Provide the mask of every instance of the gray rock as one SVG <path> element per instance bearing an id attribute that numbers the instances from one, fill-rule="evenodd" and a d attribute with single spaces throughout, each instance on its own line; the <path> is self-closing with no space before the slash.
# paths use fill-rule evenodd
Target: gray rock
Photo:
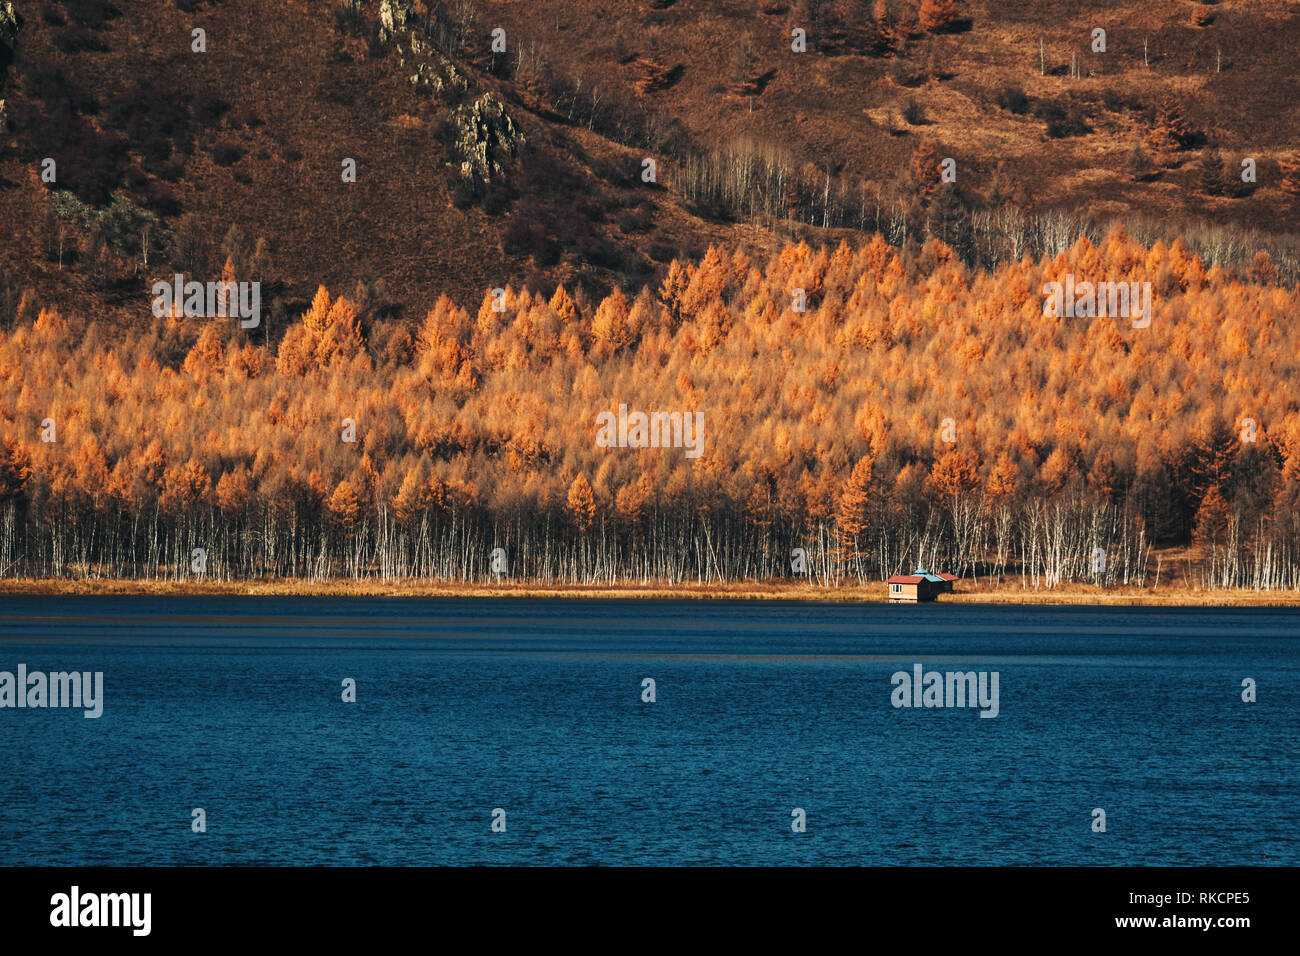
<path id="1" fill-rule="evenodd" d="M 451 120 L 455 133 L 454 148 L 461 159 L 461 175 L 467 177 L 474 177 L 485 180 L 503 172 L 506 164 L 518 156 L 520 146 L 525 143 L 525 137 L 498 97 L 489 91 L 473 102 L 457 108 L 452 114 Z"/>
<path id="2" fill-rule="evenodd" d="M 0 49 L 10 52 L 14 49 L 22 22 L 12 3 L 7 0 L 0 2 Z"/>
<path id="3" fill-rule="evenodd" d="M 406 28 L 407 19 L 413 7 L 411 0 L 381 0 L 379 11 L 379 39 L 381 43 L 387 44 Z"/>
<path id="4" fill-rule="evenodd" d="M 466 79 L 449 59 L 434 53 L 431 57 L 417 64 L 416 72 L 410 76 L 410 81 L 417 92 L 427 94 L 462 93 L 467 90 L 468 84 Z"/>

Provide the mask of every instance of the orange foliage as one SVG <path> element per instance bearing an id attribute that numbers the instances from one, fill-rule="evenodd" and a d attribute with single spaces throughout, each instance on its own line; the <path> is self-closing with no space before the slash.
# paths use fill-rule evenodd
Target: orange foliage
<path id="1" fill-rule="evenodd" d="M 399 350 L 368 343 L 356 305 L 320 286 L 309 309 L 269 348 L 229 321 L 159 321 L 155 329 L 123 344 L 49 306 L 0 334 L 0 506 L 16 499 L 99 508 L 116 502 L 133 514 L 214 510 L 234 520 L 254 508 L 290 509 L 349 530 L 384 512 L 403 524 L 440 511 L 473 506 L 494 514 L 557 514 L 584 532 L 608 506 L 611 529 L 642 529 L 654 514 L 736 514 L 749 529 L 824 523 L 845 548 L 887 511 L 906 508 L 926 493 L 946 508 L 956 498 L 1008 504 L 1078 488 L 1103 500 L 1177 501 L 1186 535 L 1212 484 L 1236 508 L 1238 475 L 1250 475 L 1257 500 L 1272 500 L 1300 481 L 1300 325 L 1300 290 L 1279 285 L 1273 261 L 1261 255 L 1247 272 L 1206 268 L 1179 243 L 1142 248 L 1118 228 L 1096 244 L 1081 241 L 1053 259 L 1008 261 L 991 273 L 968 269 L 939 242 L 901 251 L 879 239 L 827 250 L 792 243 L 763 263 L 713 247 L 698 264 L 670 263 L 666 278 L 630 298 L 613 289 L 589 313 L 561 286 L 548 297 L 523 288 L 506 293 L 506 311 L 470 312 L 442 296 Z M 1153 282 L 1151 326 L 1135 329 L 1124 318 L 1043 317 L 1041 288 L 1069 273 L 1093 281 Z M 702 413 L 702 456 L 688 459 L 682 449 L 597 446 L 596 415 L 622 405 L 645 412 Z M 1238 441 L 1238 410 L 1259 424 L 1258 442 Z M 959 422 L 957 446 L 935 444 L 941 421 Z M 59 442 L 39 440 L 45 418 L 57 421 Z M 809 294 L 805 313 L 790 308 L 795 287 Z M 356 442 L 339 439 L 343 419 L 356 422 Z"/>
<path id="2" fill-rule="evenodd" d="M 569 489 L 567 497 L 567 505 L 569 514 L 575 528 L 580 532 L 584 533 L 591 528 L 595 515 L 595 505 L 593 493 L 590 485 L 584 475 L 580 473 L 574 480 Z"/>

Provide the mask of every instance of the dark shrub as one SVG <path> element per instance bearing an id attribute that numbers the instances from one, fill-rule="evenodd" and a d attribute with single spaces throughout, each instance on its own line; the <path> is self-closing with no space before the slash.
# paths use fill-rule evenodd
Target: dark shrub
<path id="1" fill-rule="evenodd" d="M 181 205 L 175 194 L 165 184 L 155 181 L 149 181 L 141 186 L 137 193 L 140 202 L 161 217 L 170 217 L 181 213 Z"/>
<path id="2" fill-rule="evenodd" d="M 1028 97 L 1020 86 L 1008 86 L 999 93 L 996 100 L 998 106 L 1018 115 L 1022 115 L 1028 112 L 1030 104 Z"/>
<path id="3" fill-rule="evenodd" d="M 553 265 L 560 260 L 562 249 L 559 244 L 538 221 L 517 214 L 502 229 L 502 247 L 507 254 L 518 256 L 531 255 L 536 265 L 544 267 Z"/>
<path id="4" fill-rule="evenodd" d="M 174 160 L 169 160 L 151 166 L 147 165 L 151 172 L 160 179 L 170 182 L 174 182 L 180 179 L 184 172 L 184 165 L 180 161 Z"/>
<path id="5" fill-rule="evenodd" d="M 1139 113 L 1148 112 L 1148 107 L 1138 98 L 1128 96 L 1112 89 L 1108 89 L 1103 92 L 1102 103 L 1105 109 L 1111 112 L 1129 111 Z"/>
<path id="6" fill-rule="evenodd" d="M 99 111 L 99 105 L 95 96 L 72 81 L 61 68 L 35 70 L 30 76 L 33 86 L 38 92 L 39 99 L 53 112 L 56 104 L 66 108 L 76 115 L 96 115 Z"/>
<path id="7" fill-rule="evenodd" d="M 54 40 L 55 45 L 61 52 L 70 54 L 84 52 L 106 52 L 109 48 L 99 37 L 95 32 L 87 29 L 69 28 L 58 33 Z"/>
<path id="8" fill-rule="evenodd" d="M 123 177 L 128 186 L 135 188 L 139 188 L 149 181 L 149 177 L 145 170 L 138 165 L 134 164 L 130 164 L 123 170 Z"/>
<path id="9" fill-rule="evenodd" d="M 464 210 L 476 205 L 481 201 L 485 193 L 484 185 L 475 177 L 461 176 L 458 171 L 452 171 L 452 201 L 456 208 Z"/>
<path id="10" fill-rule="evenodd" d="M 635 205 L 635 196 L 626 192 L 602 192 L 597 199 L 603 212 L 607 215 Z"/>
<path id="11" fill-rule="evenodd" d="M 153 168 L 169 160 L 173 152 L 171 142 L 166 137 L 159 135 L 152 135 L 139 141 L 138 146 L 139 151 L 148 167 Z"/>
<path id="12" fill-rule="evenodd" d="M 222 142 L 214 146 L 212 152 L 213 159 L 216 164 L 223 167 L 228 167 L 239 161 L 245 153 L 245 149 L 237 144 Z"/>
<path id="13" fill-rule="evenodd" d="M 897 57 L 893 60 L 890 70 L 891 76 L 895 83 L 901 86 L 910 87 L 918 85 L 919 78 L 917 72 L 911 63 L 903 57 Z"/>
<path id="14" fill-rule="evenodd" d="M 531 234 L 531 224 L 515 216 L 505 225 L 501 233 L 503 250 L 510 255 L 525 255 L 530 251 L 532 239 Z"/>
<path id="15" fill-rule="evenodd" d="M 584 258 L 593 265 L 613 270 L 621 269 L 623 262 L 623 252 L 617 245 L 598 235 L 590 235 L 579 240 L 579 250 Z"/>
<path id="16" fill-rule="evenodd" d="M 192 148 L 192 120 L 189 106 L 169 87 L 156 80 L 146 80 L 137 83 L 133 88 L 113 98 L 108 105 L 108 125 L 123 132 L 133 143 L 138 144 L 142 154 L 156 162 L 166 160 L 175 150 L 188 155 Z"/>
<path id="17" fill-rule="evenodd" d="M 647 232 L 653 227 L 653 219 L 644 211 L 639 209 L 624 213 L 619 219 L 619 228 L 626 233 L 635 234 Z"/>
<path id="18" fill-rule="evenodd" d="M 193 103 L 193 113 L 195 118 L 202 127 L 209 128 L 215 126 L 230 108 L 230 103 L 213 90 L 208 88 L 199 92 Z"/>
<path id="19" fill-rule="evenodd" d="M 1081 108 L 1073 104 L 1067 105 L 1051 102 L 1040 103 L 1037 113 L 1044 121 L 1047 134 L 1050 138 L 1061 138 L 1085 134 L 1091 131 Z"/>
<path id="20" fill-rule="evenodd" d="M 558 241 L 543 232 L 534 237 L 532 255 L 534 262 L 541 267 L 547 267 L 557 264 L 561 259 L 563 250 Z"/>
<path id="21" fill-rule="evenodd" d="M 64 7 L 68 15 L 76 25 L 88 28 L 99 29 L 107 22 L 117 18 L 121 15 L 119 10 L 105 0 L 64 0 Z"/>
<path id="22" fill-rule="evenodd" d="M 489 216 L 498 216 L 508 210 L 512 198 L 507 187 L 500 184 L 491 184 L 485 190 L 481 205 L 485 214 Z"/>
<path id="23" fill-rule="evenodd" d="M 31 136 L 33 158 L 37 161 L 46 156 L 56 159 L 58 178 L 57 188 L 68 189 L 84 202 L 94 205 L 107 201 L 120 178 L 125 165 L 126 141 L 113 133 L 100 133 L 84 120 L 71 114 L 65 106 L 49 112 L 40 111 L 38 107 L 24 108 L 20 106 L 14 109 L 14 121 L 19 128 L 28 130 Z"/>
<path id="24" fill-rule="evenodd" d="M 654 260 L 661 263 L 666 263 L 671 261 L 675 257 L 676 253 L 675 247 L 666 241 L 656 240 L 651 243 L 648 249 L 649 256 Z"/>
<path id="25" fill-rule="evenodd" d="M 605 214 L 600 204 L 589 197 L 582 197 L 574 202 L 572 209 L 576 216 L 590 223 L 601 223 L 605 221 Z"/>

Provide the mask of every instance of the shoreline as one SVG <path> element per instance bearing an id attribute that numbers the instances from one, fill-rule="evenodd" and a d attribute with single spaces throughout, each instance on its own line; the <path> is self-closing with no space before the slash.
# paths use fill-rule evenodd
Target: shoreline
<path id="1" fill-rule="evenodd" d="M 0 581 L 0 595 L 55 596 L 262 596 L 507 598 L 569 600 L 623 599 L 662 600 L 739 600 L 887 604 L 885 583 L 828 587 L 777 581 L 724 584 L 677 584 L 551 585 L 523 582 L 513 584 L 356 581 L 309 582 L 293 579 L 212 582 L 53 578 Z M 1174 584 L 1154 589 L 1127 587 L 1108 589 L 1084 585 L 1063 585 L 1056 588 L 1021 588 L 1018 584 L 978 585 L 963 580 L 955 593 L 940 596 L 934 604 L 1061 605 L 1200 607 L 1300 607 L 1300 591 L 1202 590 Z"/>

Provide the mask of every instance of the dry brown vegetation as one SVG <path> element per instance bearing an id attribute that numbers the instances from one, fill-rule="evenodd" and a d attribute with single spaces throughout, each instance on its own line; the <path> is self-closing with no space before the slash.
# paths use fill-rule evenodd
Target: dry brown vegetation
<path id="1" fill-rule="evenodd" d="M 592 600 L 596 599 L 753 600 L 854 602 L 883 602 L 888 595 L 885 583 L 856 586 L 822 587 L 780 581 L 736 582 L 723 585 L 678 584 L 674 586 L 627 584 L 606 586 L 467 583 L 409 580 L 398 583 L 372 580 L 311 582 L 295 579 L 244 581 L 143 581 L 136 579 L 56 579 L 0 580 L 0 594 L 99 595 L 304 595 L 323 596 L 497 598 Z M 1135 606 L 1300 607 L 1300 591 L 1266 591 L 1220 590 L 1163 586 L 1156 590 L 1140 588 L 1108 588 L 1068 585 L 1050 589 L 1029 589 L 1007 583 L 1000 586 L 976 585 L 941 598 L 943 604 L 1026 604 Z"/>
<path id="2" fill-rule="evenodd" d="M 922 139 L 959 163 L 955 216 L 1021 215 L 1033 220 L 1064 210 L 1077 221 L 1144 216 L 1169 242 L 1208 221 L 1245 230 L 1237 243 L 1270 250 L 1284 278 L 1296 212 L 1288 191 L 1300 132 L 1291 52 L 1300 42 L 1300 21 L 1286 4 L 1241 0 L 1215 5 L 1212 24 L 1193 26 L 1185 4 L 1111 3 L 1062 11 L 1058 4 L 925 3 L 908 0 L 766 4 L 574 2 L 557 11 L 540 2 L 386 0 L 391 29 L 377 0 L 205 2 L 51 0 L 18 6 L 23 19 L 0 95 L 7 105 L 0 164 L 1 325 L 9 323 L 25 291 L 49 304 L 139 327 L 137 295 L 149 264 L 165 263 L 206 279 L 221 272 L 232 227 L 250 248 L 261 240 L 272 334 L 306 307 L 318 283 L 351 291 L 362 280 L 373 290 L 379 317 L 413 320 L 439 292 L 468 304 L 484 286 L 581 287 L 591 296 L 661 278 L 668 259 L 698 256 L 711 243 L 769 254 L 791 237 L 835 242 L 834 229 L 884 233 L 895 244 L 934 235 L 956 244 L 914 206 L 909 167 Z M 502 102 L 526 144 L 488 183 L 458 176 L 456 118 L 488 94 Z M 1158 154 L 1133 175 L 1125 166 L 1135 143 L 1155 137 Z M 1247 154 L 1258 160 L 1259 182 L 1222 188 Z M 641 159 L 660 160 L 660 189 L 639 182 Z M 189 30 L 208 29 L 212 53 L 192 54 Z M 489 51 L 491 28 L 507 30 L 507 54 Z M 358 182 L 340 182 L 341 158 L 357 159 Z M 791 52 L 790 29 L 808 30 L 808 52 Z M 43 157 L 58 159 L 57 183 L 38 178 Z M 1108 52 L 1091 52 L 1091 29 L 1108 30 Z M 1202 170 L 1210 149 L 1224 158 L 1224 175 Z M 1015 110 L 998 105 L 1009 87 L 1021 91 Z M 897 123 L 912 102 L 917 126 Z M 70 212 L 65 192 L 91 206 Z"/>

